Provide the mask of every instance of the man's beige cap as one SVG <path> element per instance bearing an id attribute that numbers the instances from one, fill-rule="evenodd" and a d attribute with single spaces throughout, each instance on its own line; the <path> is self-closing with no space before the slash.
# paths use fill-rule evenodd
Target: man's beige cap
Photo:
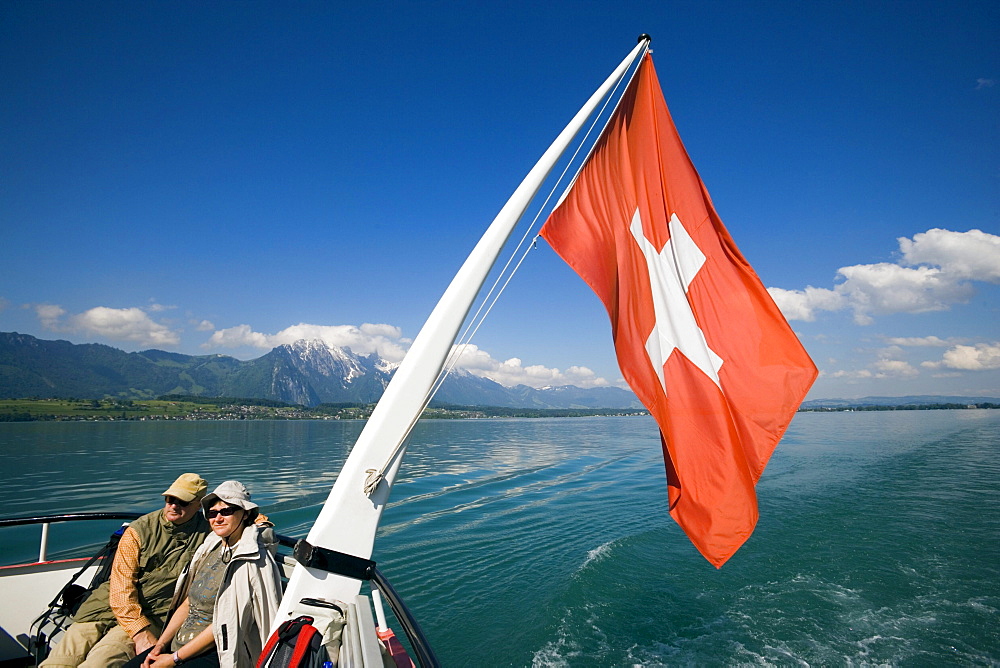
<path id="1" fill-rule="evenodd" d="M 200 499 L 205 495 L 207 488 L 207 482 L 195 473 L 184 473 L 176 479 L 172 485 L 163 493 L 163 496 L 172 496 L 183 501 L 188 502 Z"/>

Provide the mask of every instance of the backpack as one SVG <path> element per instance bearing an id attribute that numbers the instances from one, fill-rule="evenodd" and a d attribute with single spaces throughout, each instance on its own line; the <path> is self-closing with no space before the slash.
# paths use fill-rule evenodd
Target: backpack
<path id="1" fill-rule="evenodd" d="M 321 668 L 329 661 L 327 653 L 322 644 L 322 635 L 313 624 L 315 618 L 304 615 L 281 624 L 277 630 L 272 634 L 264 648 L 257 664 L 257 668 Z"/>
<path id="2" fill-rule="evenodd" d="M 109 579 L 112 566 L 120 539 L 129 523 L 125 523 L 111 535 L 109 541 L 77 571 L 51 602 L 46 610 L 32 622 L 28 637 L 28 648 L 34 658 L 35 662 L 39 663 L 48 656 L 50 647 L 61 638 L 61 634 L 73 623 L 73 618 L 83 601 L 101 584 Z M 104 558 L 88 586 L 77 584 L 77 580 L 100 558 Z"/>

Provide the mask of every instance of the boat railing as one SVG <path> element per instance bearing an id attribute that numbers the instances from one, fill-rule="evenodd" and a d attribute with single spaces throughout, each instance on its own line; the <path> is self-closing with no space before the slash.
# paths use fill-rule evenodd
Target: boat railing
<path id="1" fill-rule="evenodd" d="M 142 516 L 142 513 L 120 513 L 93 512 L 89 513 L 77 513 L 0 519 L 0 528 L 37 524 L 41 524 L 41 535 L 40 540 L 38 562 L 48 562 L 48 549 L 49 529 L 51 524 L 63 522 L 97 520 L 135 520 Z"/>
<path id="2" fill-rule="evenodd" d="M 404 631 L 421 666 L 429 667 L 439 665 L 437 660 L 419 625 L 397 592 L 372 560 L 359 557 L 312 545 L 305 540 L 296 540 L 279 537 L 281 544 L 288 546 L 290 541 L 296 561 L 305 566 L 362 581 L 366 581 L 385 598 Z"/>

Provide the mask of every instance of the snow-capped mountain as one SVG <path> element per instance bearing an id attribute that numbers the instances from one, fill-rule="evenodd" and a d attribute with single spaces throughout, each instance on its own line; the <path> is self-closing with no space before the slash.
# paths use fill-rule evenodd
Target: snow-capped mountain
<path id="1" fill-rule="evenodd" d="M 0 398 L 38 397 L 76 397 L 99 398 L 106 396 L 146 398 L 167 394 L 185 394 L 213 397 L 259 398 L 312 406 L 322 403 L 372 403 L 379 399 L 397 367 L 376 354 L 359 355 L 347 348 L 330 346 L 319 340 L 302 340 L 277 347 L 258 359 L 243 361 L 223 355 L 192 356 L 155 350 L 130 353 L 99 344 L 74 344 L 64 341 L 47 341 L 15 333 L 0 333 Z M 495 406 L 517 408 L 641 408 L 635 394 L 618 388 L 585 389 L 571 386 L 536 389 L 521 385 L 510 388 L 460 369 L 452 371 L 436 395 L 436 402 L 466 406 Z"/>
<path id="2" fill-rule="evenodd" d="M 254 371 L 247 376 L 258 383 L 247 386 L 239 396 L 246 396 L 245 391 L 253 392 L 250 396 L 261 396 L 272 399 L 311 406 L 321 403 L 341 403 L 346 402 L 371 403 L 379 399 L 396 367 L 375 354 L 360 357 L 348 348 L 330 346 L 319 340 L 299 341 L 277 347 L 262 357 L 247 363 Z M 259 385 L 265 371 L 268 384 L 266 388 Z"/>
<path id="3" fill-rule="evenodd" d="M 345 348 L 330 346 L 318 340 L 309 341 L 301 340 L 289 345 L 280 346 L 254 362 L 268 365 L 271 371 L 271 382 L 266 398 L 307 405 L 347 402 L 371 403 L 378 400 L 398 365 L 387 362 L 376 354 L 360 356 Z M 486 378 L 476 376 L 464 370 L 454 369 L 436 393 L 435 401 L 448 404 L 535 408 L 641 408 L 634 394 L 618 388 L 602 388 L 586 389 L 570 386 L 536 389 L 521 385 L 509 388 Z"/>

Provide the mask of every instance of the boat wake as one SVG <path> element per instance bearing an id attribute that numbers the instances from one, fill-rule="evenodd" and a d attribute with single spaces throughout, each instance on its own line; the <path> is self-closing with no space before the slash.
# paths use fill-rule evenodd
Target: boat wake
<path id="1" fill-rule="evenodd" d="M 595 472 L 616 464 L 619 459 L 584 458 L 554 465 L 539 466 L 504 472 L 478 471 L 484 477 L 473 479 L 457 474 L 444 474 L 427 477 L 411 483 L 404 481 L 396 484 L 394 492 L 404 498 L 391 502 L 392 521 L 384 521 L 379 531 L 379 536 L 387 536 L 417 524 L 438 521 L 447 516 L 474 510 L 481 511 L 466 519 L 461 525 L 462 529 L 473 529 L 500 516 L 515 513 L 559 500 L 571 495 L 590 493 L 607 483 L 593 482 Z M 424 487 L 432 487 L 433 491 L 419 492 Z M 434 511 L 426 512 L 426 506 L 437 507 Z"/>

